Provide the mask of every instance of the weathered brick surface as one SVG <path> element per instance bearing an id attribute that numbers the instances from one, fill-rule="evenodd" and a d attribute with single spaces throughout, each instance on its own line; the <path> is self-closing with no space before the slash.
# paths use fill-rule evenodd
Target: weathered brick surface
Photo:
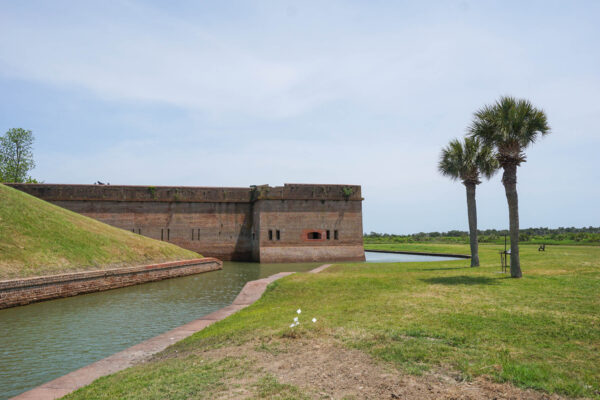
<path id="1" fill-rule="evenodd" d="M 202 258 L 175 262 L 106 270 L 99 270 L 48 276 L 0 281 L 0 309 L 27 304 L 39 301 L 57 298 L 74 296 L 80 294 L 106 290 L 135 285 L 137 284 L 217 270 L 222 268 L 222 261 L 212 258 Z"/>
<path id="2" fill-rule="evenodd" d="M 263 186 L 244 188 L 170 187 L 29 184 L 12 184 L 11 186 L 50 202 L 114 226 L 156 239 L 167 241 L 204 255 L 226 260 L 251 260 L 265 262 L 364 260 L 362 240 L 362 197 L 360 185 L 321 185 L 289 184 L 279 187 Z M 308 239 L 309 232 L 320 232 L 322 239 Z"/>
<path id="3" fill-rule="evenodd" d="M 107 201 L 67 201 L 61 200 L 52 202 L 60 206 L 117 227 L 137 233 L 154 239 L 168 241 L 181 247 L 195 251 L 203 255 L 214 257 L 224 260 L 246 260 L 251 259 L 252 248 L 251 237 L 252 218 L 251 203 L 161 202 Z"/>
<path id="4" fill-rule="evenodd" d="M 151 186 L 83 185 L 61 184 L 6 184 L 47 201 L 75 201 L 79 200 L 88 201 L 113 201 L 136 202 L 220 202 L 249 202 L 251 198 L 251 188 L 239 188 L 189 187 Z"/>
<path id="5" fill-rule="evenodd" d="M 60 200 L 71 201 L 83 200 L 88 201 L 121 201 L 144 202 L 189 202 L 228 203 L 244 202 L 248 203 L 258 199 L 288 199 L 361 200 L 361 186 L 355 185 L 299 184 L 288 184 L 278 187 L 271 187 L 267 185 L 246 188 L 222 187 L 198 187 L 190 186 L 184 187 L 162 186 L 106 185 L 52 184 L 29 184 L 7 183 L 7 185 L 48 201 L 56 201 Z"/>
<path id="6" fill-rule="evenodd" d="M 255 205 L 260 219 L 259 252 L 258 260 L 262 262 L 280 262 L 329 261 L 333 260 L 346 261 L 364 261 L 361 202 L 357 201 L 309 200 L 288 200 L 284 201 L 260 200 Z M 320 239 L 308 239 L 309 232 L 317 232 L 322 235 Z M 268 230 L 272 231 L 272 239 Z M 279 230 L 279 239 L 276 237 Z M 329 230 L 329 239 L 326 235 Z"/>
<path id="7" fill-rule="evenodd" d="M 260 259 L 262 263 L 283 262 L 310 262 L 333 261 L 365 261 L 364 250 L 362 245 L 344 245 L 340 246 L 309 246 L 264 247 L 260 249 Z"/>

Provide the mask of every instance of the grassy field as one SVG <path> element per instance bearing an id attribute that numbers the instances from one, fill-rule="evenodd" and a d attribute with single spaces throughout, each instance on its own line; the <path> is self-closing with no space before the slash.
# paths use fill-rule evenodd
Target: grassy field
<path id="1" fill-rule="evenodd" d="M 0 279 L 6 279 L 77 271 L 91 269 L 101 269 L 122 265 L 196 258 L 198 254 L 167 243 L 151 239 L 107 225 L 51 204 L 19 191 L 0 184 Z"/>
<path id="2" fill-rule="evenodd" d="M 559 238 L 554 238 L 550 235 L 529 236 L 521 234 L 525 238 L 520 240 L 520 244 L 525 245 L 539 245 L 543 244 L 554 245 L 583 245 L 600 246 L 600 233 L 571 233 L 573 234 L 555 235 Z M 468 235 L 456 237 L 443 236 L 439 237 L 416 237 L 410 236 L 372 237 L 364 236 L 364 245 L 394 244 L 398 245 L 407 244 L 470 244 L 470 239 Z M 505 241 L 503 236 L 479 235 L 477 241 L 481 244 L 489 244 L 504 245 Z M 510 240 L 507 236 L 506 241 L 507 245 L 510 246 Z"/>
<path id="3" fill-rule="evenodd" d="M 483 376 L 495 382 L 509 382 L 517 386 L 577 397 L 600 398 L 600 247 L 584 246 L 548 246 L 545 252 L 537 252 L 537 246 L 522 246 L 523 279 L 512 279 L 500 272 L 498 252 L 502 246 L 483 245 L 480 250 L 482 267 L 469 269 L 467 260 L 426 263 L 356 264 L 336 265 L 319 274 L 298 273 L 271 284 L 263 297 L 252 306 L 176 344 L 149 362 L 101 379 L 66 397 L 70 399 L 177 399 L 210 398 L 225 390 L 231 390 L 232 379 L 242 382 L 252 396 L 259 398 L 304 398 L 307 387 L 290 385 L 261 370 L 252 370 L 243 356 L 206 360 L 206 352 L 226 346 L 242 347 L 248 343 L 264 343 L 265 351 L 275 351 L 282 346 L 293 352 L 294 344 L 304 340 L 339 343 L 341 347 L 367 353 L 399 374 L 427 374 L 433 371 L 455 371 L 460 379 L 471 380 Z M 467 245 L 404 245 L 375 245 L 380 249 L 468 253 Z M 298 308 L 302 309 L 302 324 L 294 328 L 288 327 Z M 313 316 L 319 320 L 315 324 L 308 322 Z"/>

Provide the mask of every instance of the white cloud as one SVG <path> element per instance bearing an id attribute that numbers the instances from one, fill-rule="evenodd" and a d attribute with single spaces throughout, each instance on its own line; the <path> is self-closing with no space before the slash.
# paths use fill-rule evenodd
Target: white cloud
<path id="1" fill-rule="evenodd" d="M 58 85 L 69 85 L 86 89 L 111 100 L 160 102 L 212 114 L 238 113 L 263 118 L 283 118 L 304 113 L 333 100 L 350 100 L 364 107 L 384 112 L 408 110 L 417 101 L 430 101 L 438 106 L 441 102 L 434 94 L 442 90 L 456 90 L 457 78 L 463 78 L 478 66 L 481 81 L 491 78 L 490 67 L 510 69 L 513 64 L 505 61 L 518 59 L 518 51 L 501 57 L 491 50 L 483 56 L 474 51 L 485 47 L 510 49 L 502 37 L 494 37 L 479 29 L 446 24 L 434 27 L 399 26 L 396 32 L 353 33 L 348 25 L 344 34 L 321 44 L 317 36 L 313 47 L 303 46 L 293 35 L 274 37 L 255 32 L 221 35 L 219 29 L 194 25 L 183 18 L 167 17 L 150 8 L 129 2 L 126 6 L 109 3 L 85 13 L 86 9 L 75 2 L 72 17 L 66 20 L 59 16 L 40 20 L 36 26 L 24 22 L 25 15 L 7 15 L 1 20 L 0 59 L 3 74 Z M 276 44 L 279 51 L 271 51 L 262 41 Z M 79 14 L 86 14 L 82 22 L 76 18 Z M 464 69 L 465 64 L 472 64 L 468 71 Z"/>
<path id="2" fill-rule="evenodd" d="M 582 10 L 573 13 L 577 18 L 555 14 L 536 19 L 539 26 L 531 26 L 527 6 L 514 16 L 509 5 L 490 10 L 478 3 L 466 8 L 443 3 L 421 5 L 355 4 L 328 2 L 293 4 L 243 3 L 224 11 L 217 5 L 204 3 L 188 14 L 149 7 L 136 2 L 56 2 L 8 7 L 0 16 L 0 79 L 19 79 L 50 87 L 67 97 L 74 90 L 123 110 L 119 115 L 101 114 L 122 127 L 123 137 L 72 150 L 40 150 L 37 175 L 47 181 L 92 182 L 98 179 L 127 184 L 240 185 L 293 182 L 339 182 L 362 184 L 365 197 L 365 229 L 400 232 L 466 228 L 463 187 L 440 177 L 435 168 L 439 150 L 446 141 L 463 134 L 475 109 L 505 93 L 525 97 L 547 110 L 554 133 L 529 151 L 530 159 L 519 172 L 524 224 L 568 224 L 569 219 L 587 225 L 600 223 L 600 214 L 586 204 L 600 201 L 592 183 L 599 180 L 592 150 L 600 145 L 595 126 L 600 107 L 595 99 L 600 89 L 599 62 L 593 39 L 597 29 L 589 25 Z M 503 191 L 498 179 L 480 186 L 480 226 L 503 225 L 506 211 Z M 177 118 L 164 118 L 166 107 L 181 110 Z M 81 130 L 80 125 L 69 127 L 67 112 L 64 129 Z M 571 196 L 556 189 L 570 185 Z M 94 126 L 94 116 L 86 116 L 88 126 Z M 510 30 L 504 17 L 511 15 Z"/>

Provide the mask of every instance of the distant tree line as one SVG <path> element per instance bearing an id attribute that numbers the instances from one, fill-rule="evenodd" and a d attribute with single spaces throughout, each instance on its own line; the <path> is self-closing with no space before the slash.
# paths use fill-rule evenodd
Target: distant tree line
<path id="1" fill-rule="evenodd" d="M 600 227 L 589 226 L 580 228 L 572 227 L 549 228 L 545 227 L 519 229 L 519 240 L 523 242 L 537 244 L 547 243 L 550 244 L 556 243 L 573 244 L 600 244 Z M 400 235 L 374 232 L 364 233 L 364 237 L 365 243 L 403 243 L 426 242 L 469 243 L 469 231 L 451 230 L 446 232 L 422 232 L 405 235 Z M 509 236 L 509 230 L 486 229 L 486 230 L 477 230 L 479 243 L 503 243 L 505 236 Z"/>

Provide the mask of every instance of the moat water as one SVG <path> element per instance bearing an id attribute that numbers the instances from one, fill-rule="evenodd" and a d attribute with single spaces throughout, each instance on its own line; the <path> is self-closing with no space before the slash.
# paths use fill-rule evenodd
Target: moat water
<path id="1" fill-rule="evenodd" d="M 0 399 L 6 399 L 79 368 L 118 352 L 133 345 L 208 314 L 230 304 L 235 298 L 246 282 L 266 277 L 281 271 L 307 271 L 324 263 L 265 264 L 235 262 L 225 262 L 222 270 L 107 291 L 48 301 L 10 309 L 0 310 Z M 450 260 L 440 257 L 366 252 L 368 262 L 397 262 Z"/>

